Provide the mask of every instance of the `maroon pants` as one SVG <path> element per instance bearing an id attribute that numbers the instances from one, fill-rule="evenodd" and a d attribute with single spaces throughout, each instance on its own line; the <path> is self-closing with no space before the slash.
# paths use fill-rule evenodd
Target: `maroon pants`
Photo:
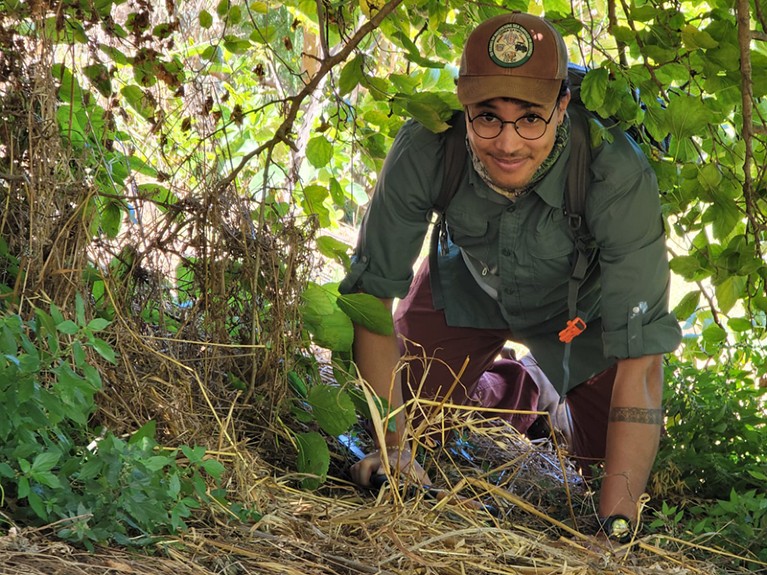
<path id="1" fill-rule="evenodd" d="M 407 369 L 403 371 L 403 393 L 406 401 L 416 395 L 423 398 L 444 399 L 452 386 L 451 403 L 509 410 L 536 411 L 540 410 L 541 388 L 522 363 L 513 359 L 498 359 L 499 354 L 506 342 L 515 338 L 509 330 L 452 327 L 447 325 L 443 311 L 434 309 L 429 278 L 428 261 L 424 261 L 418 272 L 408 295 L 399 303 L 394 317 L 396 330 L 401 337 L 403 354 L 407 359 Z M 614 366 L 581 384 L 568 393 L 565 400 L 570 414 L 572 438 L 569 450 L 584 468 L 603 459 L 605 454 L 607 421 L 615 372 Z M 538 415 L 497 413 L 524 434 Z"/>

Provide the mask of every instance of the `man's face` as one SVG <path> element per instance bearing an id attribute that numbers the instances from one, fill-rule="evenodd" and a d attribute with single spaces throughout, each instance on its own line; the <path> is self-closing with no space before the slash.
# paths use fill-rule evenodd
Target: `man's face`
<path id="1" fill-rule="evenodd" d="M 490 178 L 495 184 L 504 189 L 518 189 L 525 186 L 552 150 L 556 137 L 556 128 L 563 120 L 570 97 L 569 92 L 557 103 L 547 107 L 503 98 L 497 98 L 467 107 L 467 130 L 468 138 L 474 152 L 485 167 Z M 504 124 L 501 133 L 496 137 L 489 139 L 481 138 L 472 128 L 469 118 L 488 117 L 484 114 L 489 114 L 503 121 L 520 121 L 520 125 L 526 121 L 525 117 L 533 113 L 543 119 L 551 118 L 544 134 L 539 139 L 529 140 L 522 138 L 511 124 Z"/>

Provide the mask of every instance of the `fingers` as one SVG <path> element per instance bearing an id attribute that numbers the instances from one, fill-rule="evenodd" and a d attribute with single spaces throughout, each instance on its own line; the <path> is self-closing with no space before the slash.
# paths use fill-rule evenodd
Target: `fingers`
<path id="1" fill-rule="evenodd" d="M 424 485 L 431 485 L 431 481 L 428 475 L 414 458 L 409 450 L 390 449 L 387 453 L 387 458 L 393 471 L 407 474 L 411 481 Z M 371 478 L 375 475 L 385 475 L 387 471 L 383 463 L 383 458 L 380 451 L 375 451 L 350 467 L 350 474 L 354 482 L 363 487 L 371 487 L 372 483 Z"/>

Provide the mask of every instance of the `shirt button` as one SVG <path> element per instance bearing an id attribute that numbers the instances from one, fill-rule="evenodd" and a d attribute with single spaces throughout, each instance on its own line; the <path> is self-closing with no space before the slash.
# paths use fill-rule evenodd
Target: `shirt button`
<path id="1" fill-rule="evenodd" d="M 508 287 L 507 286 L 504 290 L 504 294 L 505 293 L 510 295 L 512 292 L 512 288 Z"/>
<path id="2" fill-rule="evenodd" d="M 502 255 L 506 257 L 510 256 L 511 254 L 511 250 L 507 248 L 503 248 L 502 251 Z"/>

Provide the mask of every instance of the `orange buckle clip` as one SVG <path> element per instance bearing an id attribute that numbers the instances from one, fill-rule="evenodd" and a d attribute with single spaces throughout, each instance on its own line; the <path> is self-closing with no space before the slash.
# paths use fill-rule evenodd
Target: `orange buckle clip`
<path id="1" fill-rule="evenodd" d="M 573 319 L 568 321 L 566 328 L 559 332 L 559 341 L 566 343 L 570 343 L 574 338 L 582 333 L 586 329 L 587 325 L 580 317 L 576 317 Z"/>

